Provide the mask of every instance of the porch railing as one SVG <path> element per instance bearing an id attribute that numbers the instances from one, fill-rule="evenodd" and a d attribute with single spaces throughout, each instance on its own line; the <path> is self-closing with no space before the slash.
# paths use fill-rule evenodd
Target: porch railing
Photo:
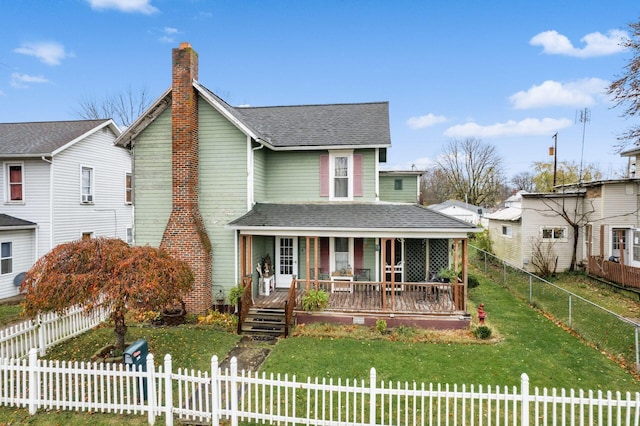
<path id="1" fill-rule="evenodd" d="M 242 325 L 246 318 L 253 303 L 252 291 L 253 291 L 251 283 L 252 283 L 252 275 L 248 275 L 242 279 L 243 291 L 239 304 L 238 333 L 241 334 L 241 329 Z"/>
<path id="2" fill-rule="evenodd" d="M 292 323 L 293 315 L 296 305 L 297 287 L 298 283 L 295 276 L 294 276 L 288 292 L 288 297 L 285 303 L 285 337 L 289 337 L 288 336 L 289 325 Z"/>
<path id="3" fill-rule="evenodd" d="M 625 287 L 636 288 L 640 288 L 640 268 L 638 268 L 622 264 L 618 262 L 605 260 L 602 256 L 591 256 L 588 260 L 588 273 L 605 279 L 612 282 L 617 283 Z"/>
<path id="4" fill-rule="evenodd" d="M 298 284 L 309 284 L 304 286 L 307 289 L 325 290 L 329 295 L 329 303 L 328 310 L 367 311 L 427 313 L 450 313 L 463 311 L 464 302 L 462 298 L 464 294 L 464 287 L 462 283 L 424 282 L 420 283 L 410 282 L 341 281 L 323 280 L 311 280 L 307 283 L 301 280 Z"/>

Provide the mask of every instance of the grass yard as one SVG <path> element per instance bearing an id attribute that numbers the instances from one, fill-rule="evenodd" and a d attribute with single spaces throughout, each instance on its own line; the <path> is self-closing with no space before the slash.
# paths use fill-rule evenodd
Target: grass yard
<path id="1" fill-rule="evenodd" d="M 616 363 L 555 324 L 487 278 L 480 277 L 481 286 L 470 290 L 470 311 L 473 315 L 477 305 L 484 302 L 488 323 L 496 337 L 488 341 L 476 341 L 464 332 L 435 333 L 427 336 L 409 327 L 386 336 L 364 327 L 338 328 L 327 326 L 314 337 L 305 336 L 306 332 L 300 332 L 301 336 L 280 340 L 260 369 L 268 373 L 295 374 L 300 381 L 310 377 L 354 378 L 368 380 L 370 368 L 376 367 L 378 380 L 408 382 L 430 382 L 511 386 L 519 386 L 521 373 L 528 373 L 532 387 L 547 387 L 640 392 L 640 382 Z M 172 354 L 175 370 L 179 367 L 208 370 L 211 356 L 216 353 L 221 360 L 240 337 L 200 325 L 188 325 L 172 328 L 161 328 L 133 325 L 129 327 L 128 341 L 146 337 L 158 365 L 166 353 Z M 0 412 L 0 424 L 72 424 L 81 425 L 146 424 L 146 416 L 119 416 L 87 413 L 49 412 L 30 417 L 25 410 L 2 408 Z M 46 358 L 85 361 L 101 347 L 114 340 L 112 327 L 102 326 L 51 349 Z"/>
<path id="2" fill-rule="evenodd" d="M 0 304 L 0 326 L 5 326 L 17 322 L 25 320 L 21 315 L 22 309 L 20 305 L 16 304 Z"/>
<path id="3" fill-rule="evenodd" d="M 263 366 L 263 371 L 293 375 L 300 378 L 313 377 L 335 377 L 368 379 L 370 367 L 375 367 L 380 379 L 395 381 L 435 382 L 464 384 L 519 385 L 521 373 L 527 373 L 532 387 L 578 388 L 629 391 L 640 391 L 639 381 L 614 362 L 565 331 L 527 305 L 518 300 L 500 286 L 481 277 L 481 286 L 470 290 L 470 312 L 475 313 L 475 306 L 484 303 L 487 314 L 487 324 L 504 338 L 494 344 L 474 344 L 393 342 L 385 340 L 362 340 L 332 337 L 329 332 L 324 338 L 295 337 L 280 341 Z"/>

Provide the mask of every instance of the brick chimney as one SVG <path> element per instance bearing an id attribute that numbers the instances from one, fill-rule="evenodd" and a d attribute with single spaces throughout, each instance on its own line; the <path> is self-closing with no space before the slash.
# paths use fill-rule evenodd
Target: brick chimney
<path id="1" fill-rule="evenodd" d="M 198 78 L 198 56 L 189 43 L 182 43 L 172 52 L 172 210 L 160 245 L 177 258 L 186 261 L 190 266 L 194 274 L 194 289 L 185 299 L 188 311 L 199 313 L 204 312 L 212 307 L 212 255 L 211 244 L 199 210 L 198 175 L 199 166 L 198 111 L 198 98 L 192 83 Z"/>

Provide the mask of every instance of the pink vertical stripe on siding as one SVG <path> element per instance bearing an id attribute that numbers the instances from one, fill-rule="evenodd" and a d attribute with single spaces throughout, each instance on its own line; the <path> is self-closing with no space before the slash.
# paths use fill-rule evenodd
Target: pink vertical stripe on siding
<path id="1" fill-rule="evenodd" d="M 329 185 L 330 181 L 329 176 L 329 155 L 320 155 L 320 197 L 329 197 Z"/>

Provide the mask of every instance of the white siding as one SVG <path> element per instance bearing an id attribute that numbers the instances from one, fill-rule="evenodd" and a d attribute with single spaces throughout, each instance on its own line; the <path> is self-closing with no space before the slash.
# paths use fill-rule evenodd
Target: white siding
<path id="1" fill-rule="evenodd" d="M 522 200 L 522 257 L 531 259 L 532 248 L 534 243 L 541 238 L 541 227 L 566 227 L 566 240 L 545 244 L 553 244 L 553 250 L 558 258 L 557 268 L 558 272 L 564 271 L 570 267 L 573 248 L 574 234 L 573 229 L 558 213 L 563 208 L 559 207 L 564 203 L 564 210 L 570 213 L 571 218 L 579 218 L 582 213 L 582 203 L 580 199 L 577 213 L 575 213 L 576 207 L 576 197 L 559 197 L 551 199 L 530 198 L 526 197 Z M 577 259 L 582 259 L 583 235 L 581 231 L 578 236 Z M 527 270 L 533 271 L 530 261 Z"/>
<path id="2" fill-rule="evenodd" d="M 505 221 L 489 219 L 488 224 L 489 234 L 491 239 L 493 252 L 498 257 L 513 266 L 523 268 L 522 245 L 522 233 L 520 221 Z M 510 227 L 511 234 L 508 236 L 502 234 L 502 226 Z"/>
<path id="3" fill-rule="evenodd" d="M 54 203 L 53 212 L 54 222 L 53 245 L 79 239 L 83 232 L 92 232 L 95 237 L 116 237 L 126 240 L 126 228 L 132 226 L 132 207 L 125 204 L 125 174 L 132 171 L 129 150 L 112 145 L 116 137 L 109 128 L 104 128 L 73 145 L 54 157 Z M 93 203 L 81 204 L 81 170 L 82 166 L 93 168 L 94 184 Z"/>
<path id="4" fill-rule="evenodd" d="M 51 248 L 50 187 L 49 181 L 50 177 L 50 164 L 42 159 L 16 159 L 6 158 L 1 162 L 3 169 L 0 175 L 2 194 L 2 213 L 25 220 L 36 223 L 38 227 L 37 231 L 38 235 L 38 252 L 40 255 L 45 253 Z M 7 162 L 20 162 L 23 164 L 24 182 L 24 203 L 6 203 L 7 195 L 6 193 L 7 189 L 5 172 L 4 167 Z"/>
<path id="5" fill-rule="evenodd" d="M 12 253 L 13 259 L 12 272 L 8 274 L 4 274 L 0 275 L 0 299 L 11 297 L 19 294 L 19 287 L 14 286 L 14 277 L 21 272 L 26 272 L 32 265 L 34 261 L 35 245 L 35 230 L 19 230 L 15 231 L 0 231 L 0 242 L 12 242 Z"/>

